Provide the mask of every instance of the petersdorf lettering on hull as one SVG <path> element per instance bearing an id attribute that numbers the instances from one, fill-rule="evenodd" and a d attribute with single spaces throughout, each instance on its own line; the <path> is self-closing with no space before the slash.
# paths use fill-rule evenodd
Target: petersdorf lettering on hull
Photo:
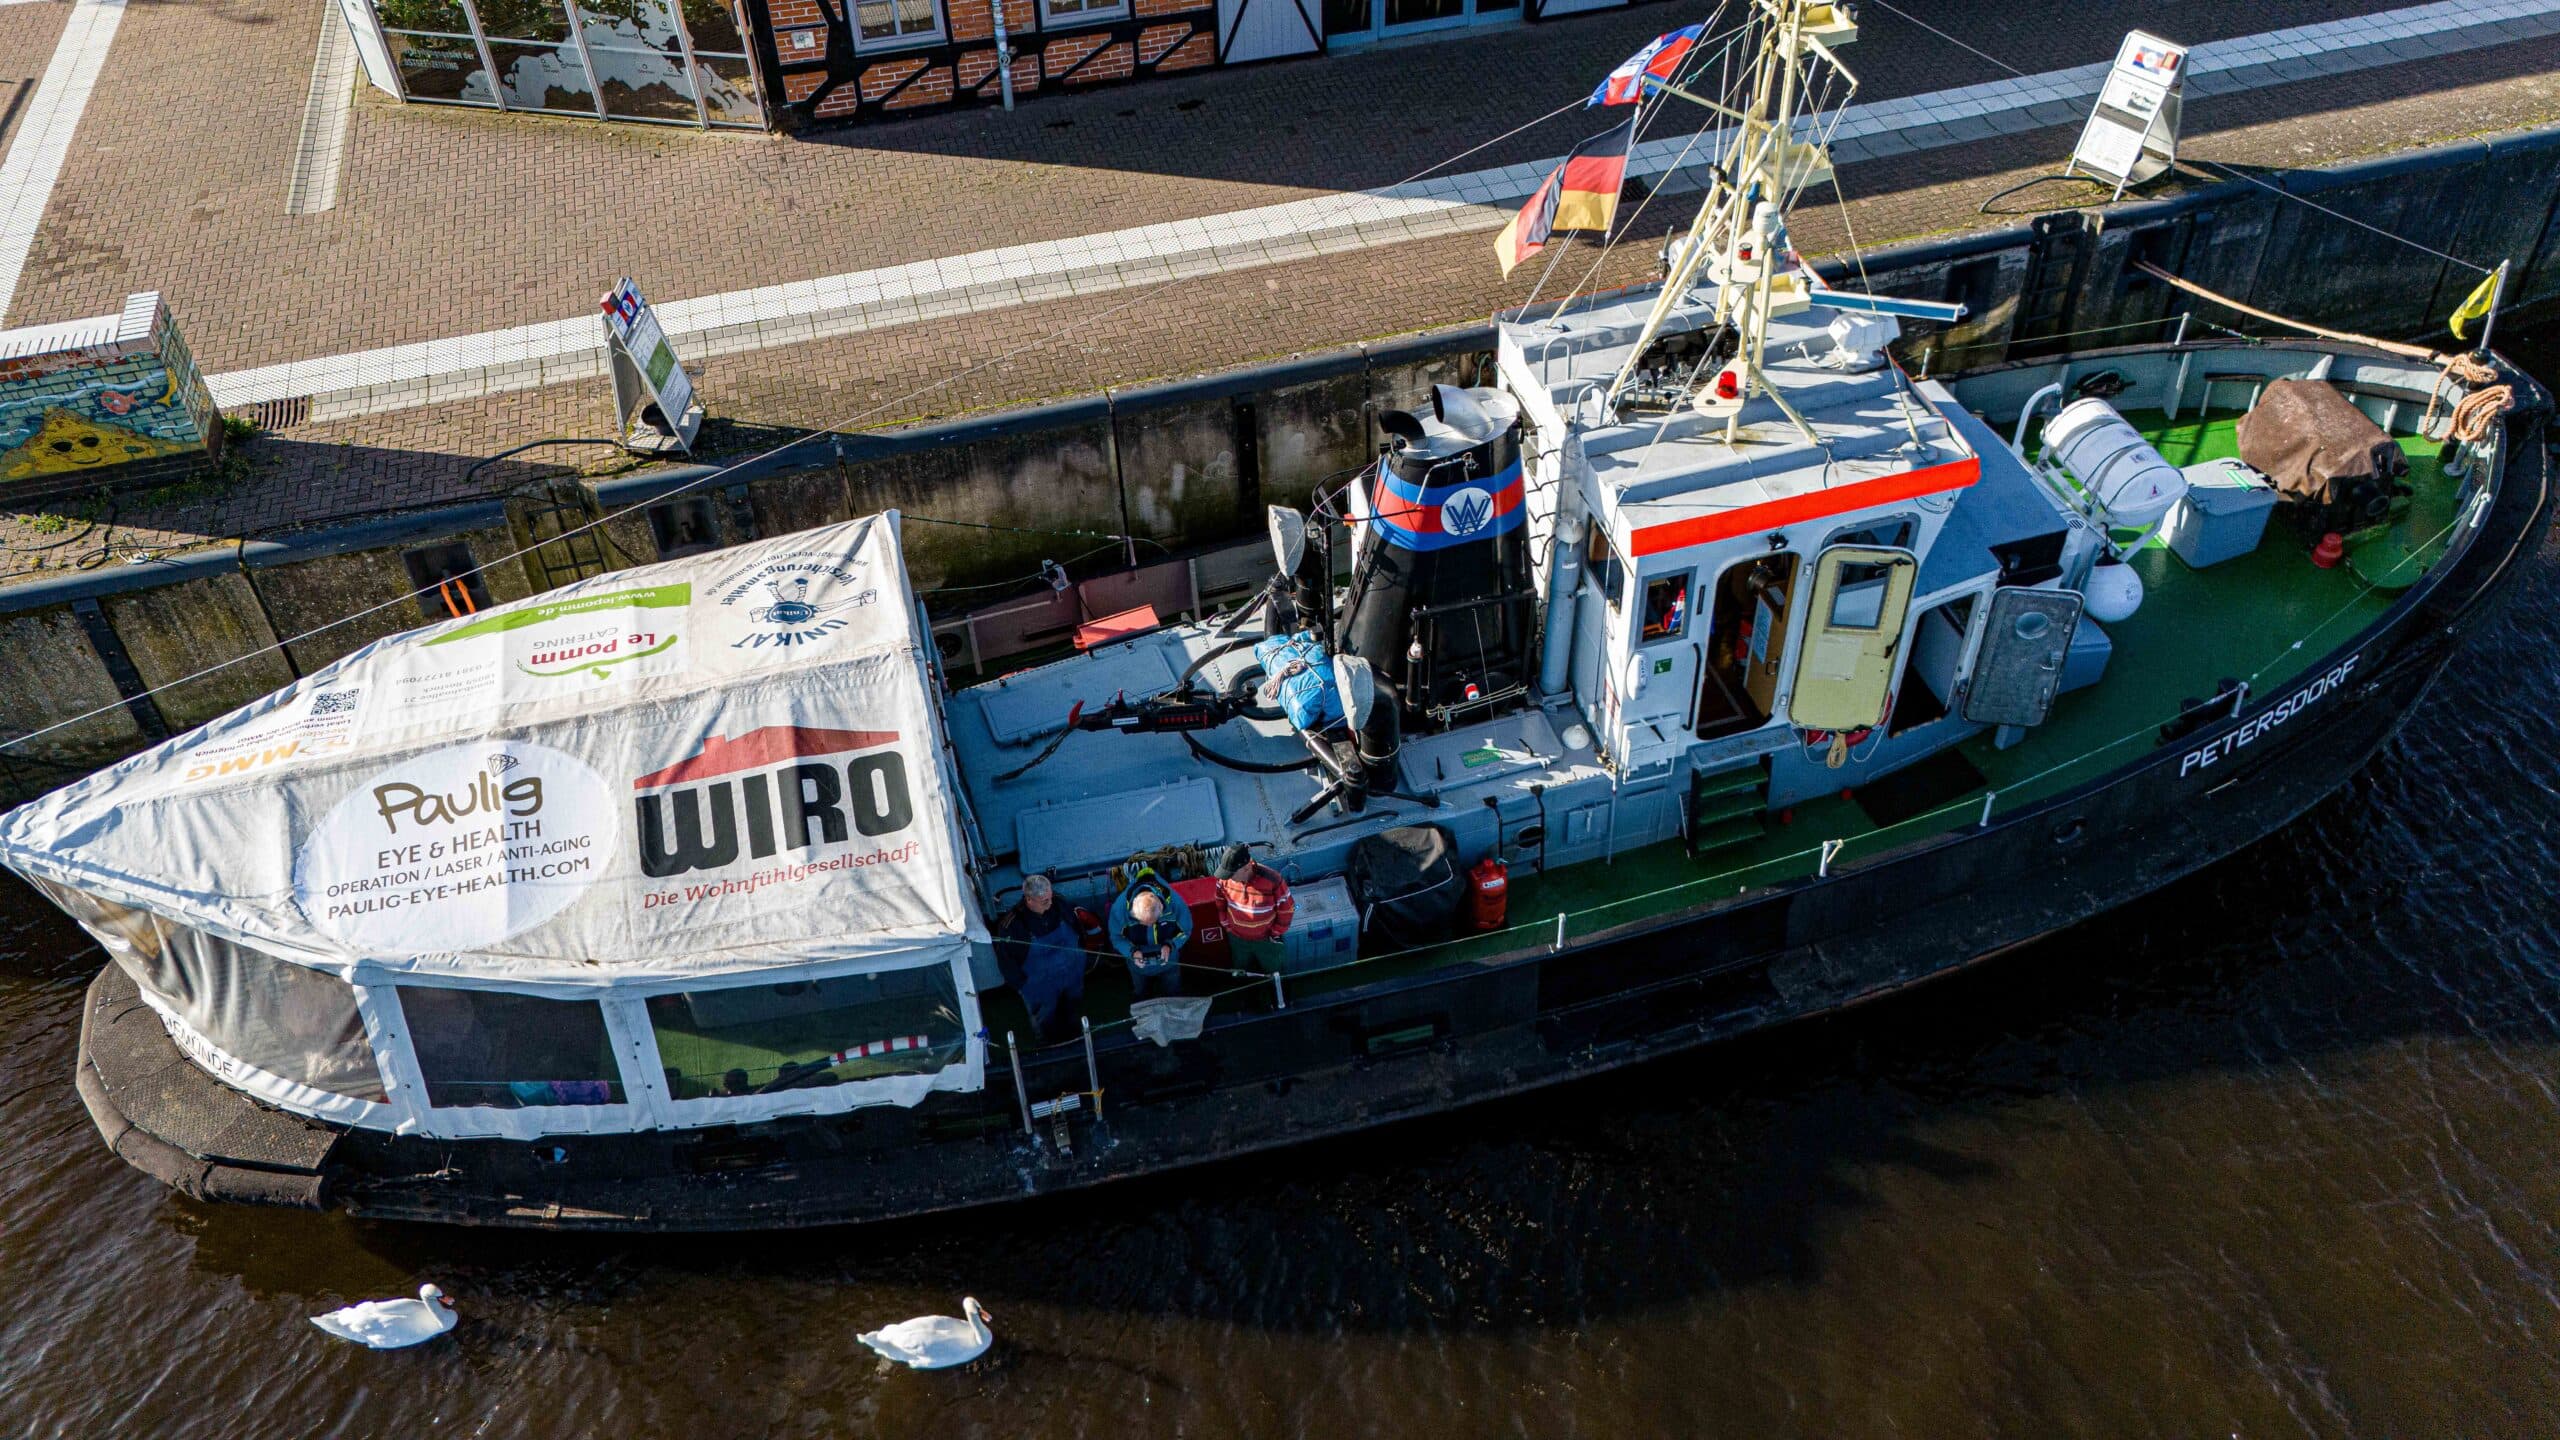
<path id="1" fill-rule="evenodd" d="M 602 778 L 576 757 L 527 741 L 456 745 L 397 762 L 349 791 L 300 845 L 295 868 L 296 900 L 315 928 L 362 953 L 398 957 L 491 945 L 546 921 L 583 895 L 610 867 L 619 844 L 611 792 Z"/>
<path id="2" fill-rule="evenodd" d="M 2180 777 L 2214 765 L 2291 720 L 2344 683 L 2362 656 L 2350 657 L 2250 722 L 2186 753 L 2180 762 Z"/>

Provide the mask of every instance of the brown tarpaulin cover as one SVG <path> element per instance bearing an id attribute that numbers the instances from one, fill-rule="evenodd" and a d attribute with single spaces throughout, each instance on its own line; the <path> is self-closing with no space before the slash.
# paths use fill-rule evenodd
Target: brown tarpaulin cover
<path id="1" fill-rule="evenodd" d="M 2381 427 L 2325 381 L 2287 379 L 2270 383 L 2254 408 L 2238 422 L 2236 436 L 2241 460 L 2271 477 L 2283 498 L 2325 505 L 2336 499 L 2336 481 L 2394 481 L 2408 472 L 2405 454 Z"/>

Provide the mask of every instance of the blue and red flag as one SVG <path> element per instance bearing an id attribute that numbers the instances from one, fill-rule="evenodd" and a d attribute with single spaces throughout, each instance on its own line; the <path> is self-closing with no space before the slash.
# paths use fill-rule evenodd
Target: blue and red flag
<path id="1" fill-rule="evenodd" d="M 1703 25 L 1693 24 L 1658 37 L 1612 71 L 1592 94 L 1585 108 L 1634 104 L 1644 99 L 1643 79 L 1647 76 L 1668 83 L 1700 38 Z"/>
<path id="2" fill-rule="evenodd" d="M 1502 271 L 1506 278 L 1522 260 L 1540 251 L 1555 231 L 1579 231 L 1606 234 L 1612 225 L 1633 142 L 1634 120 L 1579 144 L 1548 177 L 1497 237 L 1496 248 Z"/>
<path id="3" fill-rule="evenodd" d="M 1488 539 L 1518 529 L 1525 521 L 1523 470 L 1516 459 L 1499 474 L 1419 486 L 1404 481 L 1383 464 L 1373 475 L 1372 510 L 1383 540 L 1404 550 L 1431 551 Z"/>

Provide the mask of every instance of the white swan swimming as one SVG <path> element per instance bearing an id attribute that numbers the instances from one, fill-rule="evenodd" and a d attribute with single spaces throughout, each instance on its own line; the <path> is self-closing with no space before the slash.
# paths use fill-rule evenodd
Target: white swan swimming
<path id="1" fill-rule="evenodd" d="M 429 1340 L 452 1329 L 459 1319 L 436 1285 L 423 1284 L 417 1297 L 363 1302 L 312 1318 L 310 1322 L 328 1334 L 379 1350 L 403 1348 Z"/>
<path id="2" fill-rule="evenodd" d="M 857 1336 L 862 1343 L 888 1359 L 915 1369 L 937 1369 L 963 1365 L 978 1358 L 991 1347 L 994 1336 L 986 1321 L 991 1317 L 974 1298 L 963 1298 L 965 1320 L 947 1316 L 926 1316 L 904 1321 Z"/>

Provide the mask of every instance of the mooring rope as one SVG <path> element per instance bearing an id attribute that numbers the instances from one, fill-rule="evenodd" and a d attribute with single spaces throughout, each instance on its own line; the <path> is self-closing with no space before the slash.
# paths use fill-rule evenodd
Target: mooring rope
<path id="1" fill-rule="evenodd" d="M 2513 403 L 2513 386 L 2495 383 L 2499 374 L 2493 365 L 2471 356 L 2447 356 L 2437 384 L 2431 388 L 2429 406 L 2419 425 L 2421 434 L 2433 435 L 2434 420 L 2445 393 L 2446 380 L 2470 390 L 2453 402 L 2444 438 L 2469 445 L 2485 439 L 2492 425 Z"/>

